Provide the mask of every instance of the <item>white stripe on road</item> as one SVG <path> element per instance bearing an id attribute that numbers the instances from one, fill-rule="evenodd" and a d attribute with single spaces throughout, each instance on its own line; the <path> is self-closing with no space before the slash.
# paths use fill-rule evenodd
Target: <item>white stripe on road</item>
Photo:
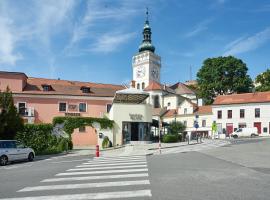
<path id="1" fill-rule="evenodd" d="M 94 162 L 98 162 L 111 161 L 124 161 L 139 160 L 146 160 L 146 157 L 138 157 L 136 158 L 114 158 L 100 159 L 93 159 Z M 89 162 L 91 162 L 90 160 Z"/>
<path id="2" fill-rule="evenodd" d="M 91 183 L 75 184 L 71 184 L 57 185 L 39 186 L 30 187 L 26 187 L 18 191 L 19 192 L 41 191 L 48 190 L 61 190 L 74 189 L 91 188 L 110 187 L 117 187 L 135 185 L 149 185 L 151 181 L 147 180 L 137 180 L 135 181 L 124 181 L 106 182 Z"/>
<path id="3" fill-rule="evenodd" d="M 136 169 L 120 170 L 110 170 L 100 171 L 96 171 L 80 172 L 73 172 L 59 173 L 54 176 L 68 176 L 79 175 L 96 174 L 104 174 L 117 173 L 121 173 L 138 172 L 144 172 L 149 170 L 146 168 L 142 168 L 144 169 Z"/>
<path id="4" fill-rule="evenodd" d="M 57 178 L 45 179 L 40 182 L 53 182 L 70 181 L 74 181 L 91 180 L 95 180 L 108 179 L 112 179 L 129 178 L 146 177 L 148 177 L 148 173 L 143 173 L 139 174 L 127 174 L 113 175 L 95 176 L 91 176 L 75 177 Z"/>
<path id="5" fill-rule="evenodd" d="M 116 166 L 123 165 L 128 165 L 132 164 L 136 165 L 141 164 L 146 164 L 146 161 L 142 161 L 138 162 L 131 162 L 117 163 L 113 163 L 105 164 L 107 163 L 103 164 L 94 164 L 88 165 L 90 164 L 85 165 L 87 164 L 83 164 L 75 167 L 79 168 L 87 167 L 91 166 L 93 167 L 104 166 L 114 166 L 118 165 Z"/>
<path id="6" fill-rule="evenodd" d="M 143 155 L 141 156 L 116 156 L 112 157 L 114 156 L 108 157 L 94 157 L 95 160 L 99 160 L 112 159 L 125 159 L 140 158 L 144 158 L 147 156 Z"/>
<path id="7" fill-rule="evenodd" d="M 137 190 L 133 191 L 127 191 L 115 192 L 95 193 L 76 194 L 62 195 L 46 196 L 26 197 L 10 198 L 0 199 L 1 200 L 47 200 L 56 200 L 54 199 L 61 200 L 91 200 L 110 199 L 128 198 L 137 197 L 151 197 L 152 195 L 150 190 Z"/>
<path id="8" fill-rule="evenodd" d="M 67 163 L 72 162 L 85 161 L 89 161 L 92 159 L 80 159 L 78 160 L 74 160 L 60 161 L 55 161 L 50 163 Z"/>
<path id="9" fill-rule="evenodd" d="M 117 160 L 111 161 L 113 160 L 109 161 L 111 160 L 103 161 L 89 161 L 86 163 L 82 163 L 85 164 L 100 164 L 113 163 L 111 162 L 116 163 L 131 162 L 142 162 L 147 160 L 145 159 L 137 159 L 139 160 L 135 159 L 137 160 Z"/>
<path id="10" fill-rule="evenodd" d="M 97 170 L 112 169 L 130 168 L 143 168 L 148 166 L 144 164 L 145 165 L 136 165 L 120 166 L 114 166 L 98 167 L 92 167 L 90 166 L 86 168 L 81 168 L 69 169 L 65 171 L 84 171 Z"/>

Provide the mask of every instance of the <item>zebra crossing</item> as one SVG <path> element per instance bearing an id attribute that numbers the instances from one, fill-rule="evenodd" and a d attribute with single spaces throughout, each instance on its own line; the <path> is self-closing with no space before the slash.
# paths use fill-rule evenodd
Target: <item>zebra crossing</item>
<path id="1" fill-rule="evenodd" d="M 194 144 L 183 146 L 177 148 L 167 149 L 162 149 L 162 154 L 170 154 L 186 152 L 193 151 L 201 151 L 206 150 L 223 146 L 231 144 L 231 142 L 226 140 L 214 140 L 212 141 L 204 141 L 203 143 L 199 144 Z"/>
<path id="2" fill-rule="evenodd" d="M 132 198 L 147 199 L 151 199 L 152 196 L 150 186 L 146 156 L 144 155 L 135 155 L 131 156 L 111 157 L 94 158 L 93 160 L 86 161 L 72 168 L 57 174 L 52 178 L 48 178 L 40 181 L 40 185 L 25 187 L 16 192 L 16 197 L 10 198 L 0 199 L 1 200 L 51 200 L 55 199 L 60 200 L 81 200 L 104 199 L 128 199 Z"/>

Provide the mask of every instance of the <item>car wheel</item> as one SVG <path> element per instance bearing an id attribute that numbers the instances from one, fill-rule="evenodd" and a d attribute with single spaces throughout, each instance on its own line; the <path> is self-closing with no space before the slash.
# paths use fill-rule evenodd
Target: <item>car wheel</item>
<path id="1" fill-rule="evenodd" d="M 252 138 L 256 136 L 255 134 L 251 134 L 251 136 Z"/>
<path id="2" fill-rule="evenodd" d="M 233 139 L 234 137 L 235 139 L 239 137 L 237 135 L 233 135 Z"/>
<path id="3" fill-rule="evenodd" d="M 8 162 L 8 157 L 6 156 L 1 156 L 0 159 L 0 164 L 1 166 L 5 166 Z"/>
<path id="4" fill-rule="evenodd" d="M 29 153 L 28 157 L 28 161 L 33 161 L 34 157 L 34 155 L 31 151 L 31 153 Z"/>

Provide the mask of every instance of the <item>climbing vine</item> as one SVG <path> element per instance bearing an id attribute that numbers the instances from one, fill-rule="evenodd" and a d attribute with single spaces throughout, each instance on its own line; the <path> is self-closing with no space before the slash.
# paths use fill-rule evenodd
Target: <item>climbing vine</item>
<path id="1" fill-rule="evenodd" d="M 54 127 L 57 124 L 64 124 L 63 130 L 70 135 L 73 133 L 74 129 L 79 128 L 83 126 L 89 126 L 93 127 L 93 123 L 99 123 L 101 128 L 102 129 L 113 128 L 114 122 L 113 120 L 110 120 L 106 118 L 101 118 L 83 117 L 54 117 L 53 122 Z"/>

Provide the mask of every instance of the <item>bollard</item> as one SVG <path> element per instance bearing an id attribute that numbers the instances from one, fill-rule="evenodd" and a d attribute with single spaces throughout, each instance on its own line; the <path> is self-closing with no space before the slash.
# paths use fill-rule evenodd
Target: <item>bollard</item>
<path id="1" fill-rule="evenodd" d="M 99 145 L 96 145 L 96 157 L 99 157 Z"/>

